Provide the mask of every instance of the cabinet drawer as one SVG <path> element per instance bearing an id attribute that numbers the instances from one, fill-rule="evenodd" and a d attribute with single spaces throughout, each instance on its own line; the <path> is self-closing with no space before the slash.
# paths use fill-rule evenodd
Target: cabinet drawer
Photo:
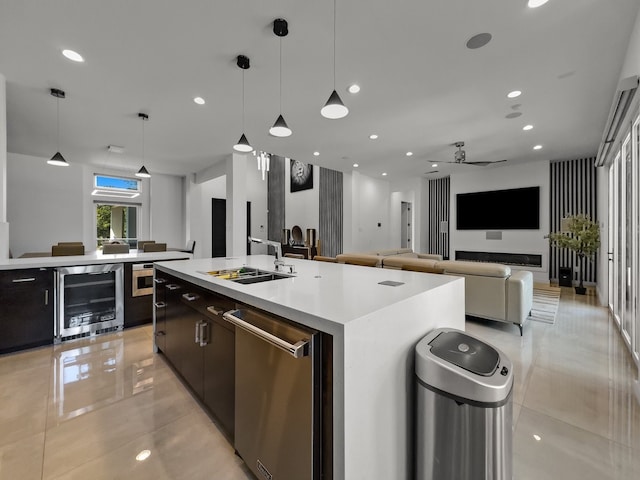
<path id="1" fill-rule="evenodd" d="M 52 286 L 53 276 L 52 270 L 48 269 L 30 269 L 10 270 L 0 271 L 0 288 L 5 289 L 10 289 L 16 287 L 26 287 L 30 286 L 50 288 Z"/>

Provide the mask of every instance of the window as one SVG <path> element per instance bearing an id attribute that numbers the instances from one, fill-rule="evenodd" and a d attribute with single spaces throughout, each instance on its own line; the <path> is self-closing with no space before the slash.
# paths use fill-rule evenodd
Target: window
<path id="1" fill-rule="evenodd" d="M 110 176 L 95 174 L 94 177 L 94 189 L 92 193 L 93 196 L 99 196 L 121 198 L 131 199 L 140 196 L 140 180 L 129 178 Z"/>

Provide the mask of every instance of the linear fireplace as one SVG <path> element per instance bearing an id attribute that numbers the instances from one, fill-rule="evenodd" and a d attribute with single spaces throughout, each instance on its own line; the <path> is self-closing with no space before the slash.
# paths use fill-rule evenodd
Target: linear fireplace
<path id="1" fill-rule="evenodd" d="M 459 251 L 455 251 L 455 260 L 499 263 L 508 265 L 532 267 L 542 268 L 542 254 L 536 254 L 509 253 L 491 252 Z"/>

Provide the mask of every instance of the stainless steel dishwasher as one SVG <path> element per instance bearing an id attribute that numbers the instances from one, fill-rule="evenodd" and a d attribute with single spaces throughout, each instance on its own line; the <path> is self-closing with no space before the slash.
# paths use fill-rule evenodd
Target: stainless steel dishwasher
<path id="1" fill-rule="evenodd" d="M 321 335 L 316 331 L 300 326 L 294 326 L 286 320 L 257 310 L 244 307 L 224 313 L 224 318 L 236 326 L 235 347 L 235 449 L 258 479 L 277 479 L 316 480 L 320 479 L 321 427 Z"/>

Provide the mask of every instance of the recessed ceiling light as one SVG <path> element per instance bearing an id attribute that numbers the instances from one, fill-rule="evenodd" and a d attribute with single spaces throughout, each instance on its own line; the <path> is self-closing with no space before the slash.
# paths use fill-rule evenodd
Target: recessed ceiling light
<path id="1" fill-rule="evenodd" d="M 368 137 L 373 140 L 374 140 L 378 138 L 378 135 L 376 134 L 372 134 Z"/>
<path id="2" fill-rule="evenodd" d="M 469 39 L 466 43 L 467 48 L 472 49 L 477 49 L 482 47 L 486 45 L 491 41 L 492 37 L 491 33 L 482 33 L 475 35 Z"/>
<path id="3" fill-rule="evenodd" d="M 382 176 L 387 176 L 387 174 L 388 173 L 384 172 L 383 171 Z"/>
<path id="4" fill-rule="evenodd" d="M 527 3 L 529 8 L 536 8 L 541 6 L 548 2 L 548 0 L 528 0 L 528 2 Z"/>
<path id="5" fill-rule="evenodd" d="M 533 125 L 532 125 L 528 124 L 530 125 L 526 125 L 522 128 L 524 131 L 528 131 L 533 129 Z"/>
<path id="6" fill-rule="evenodd" d="M 522 93 L 522 92 L 518 90 L 516 90 L 509 92 L 507 95 L 508 98 L 514 98 L 519 97 Z"/>
<path id="7" fill-rule="evenodd" d="M 66 49 L 62 51 L 62 53 L 66 58 L 75 62 L 84 62 L 84 58 L 78 53 L 72 50 Z"/>
<path id="8" fill-rule="evenodd" d="M 542 149 L 542 145 L 537 145 L 533 147 L 534 150 L 538 150 Z"/>
<path id="9" fill-rule="evenodd" d="M 200 105 L 204 105 L 206 103 L 204 99 L 201 97 L 196 97 L 193 100 L 196 104 Z"/>
<path id="10" fill-rule="evenodd" d="M 533 437 L 536 441 L 540 441 L 541 439 L 541 437 L 539 435 L 535 434 L 534 433 Z"/>
<path id="11" fill-rule="evenodd" d="M 319 156 L 320 154 L 320 152 L 316 151 L 314 151 L 313 154 L 315 156 Z"/>
<path id="12" fill-rule="evenodd" d="M 146 449 L 144 450 L 143 450 L 138 454 L 136 456 L 136 460 L 139 461 L 143 461 L 147 459 L 151 454 L 150 450 Z"/>
<path id="13" fill-rule="evenodd" d="M 435 168 L 439 165 L 436 163 L 434 163 L 431 165 L 433 169 L 434 168 Z"/>
<path id="14" fill-rule="evenodd" d="M 359 164 L 355 163 L 353 165 L 354 168 L 358 168 L 359 166 Z"/>
<path id="15" fill-rule="evenodd" d="M 412 156 L 413 154 L 413 152 L 409 151 L 410 152 L 406 152 L 406 156 Z"/>
<path id="16" fill-rule="evenodd" d="M 356 84 L 353 84 L 348 87 L 348 92 L 354 94 L 358 93 L 360 90 L 360 86 Z"/>

